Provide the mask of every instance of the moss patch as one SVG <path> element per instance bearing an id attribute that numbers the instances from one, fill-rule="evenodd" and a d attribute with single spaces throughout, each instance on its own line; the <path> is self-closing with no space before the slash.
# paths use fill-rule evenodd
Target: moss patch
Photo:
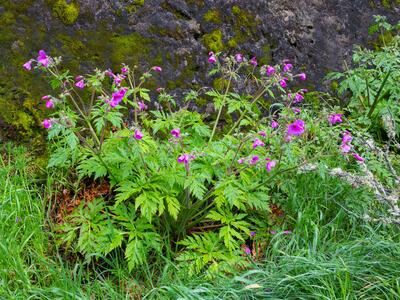
<path id="1" fill-rule="evenodd" d="M 204 44 L 207 48 L 207 49 L 215 52 L 219 52 L 224 50 L 225 48 L 222 38 L 222 32 L 220 29 L 216 29 L 210 33 L 203 36 L 203 40 Z"/>
<path id="2" fill-rule="evenodd" d="M 80 9 L 79 5 L 76 0 L 68 4 L 65 0 L 56 0 L 52 8 L 53 14 L 57 17 L 66 25 L 70 25 L 74 24 L 79 15 Z"/>
<path id="3" fill-rule="evenodd" d="M 137 65 L 142 61 L 149 61 L 150 46 L 151 40 L 140 35 L 140 34 L 136 32 L 128 35 L 116 35 L 111 38 L 111 53 L 110 58 L 112 63 L 117 65 L 122 63 L 126 63 L 130 64 Z"/>
<path id="4" fill-rule="evenodd" d="M 221 14 L 218 10 L 210 10 L 204 14 L 203 18 L 206 22 L 210 22 L 216 24 L 220 24 L 222 23 L 222 19 Z"/>

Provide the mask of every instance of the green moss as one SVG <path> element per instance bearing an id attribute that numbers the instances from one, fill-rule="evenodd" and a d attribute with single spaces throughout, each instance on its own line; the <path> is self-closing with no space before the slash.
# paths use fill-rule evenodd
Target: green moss
<path id="1" fill-rule="evenodd" d="M 186 0 L 187 4 L 194 5 L 195 5 L 199 7 L 204 7 L 205 5 L 205 0 Z"/>
<path id="2" fill-rule="evenodd" d="M 128 35 L 116 35 L 113 37 L 111 39 L 112 46 L 110 58 L 112 63 L 115 64 L 127 63 L 128 64 L 138 65 L 142 61 L 149 61 L 150 46 L 151 40 L 142 36 L 139 33 L 135 32 Z"/>
<path id="3" fill-rule="evenodd" d="M 126 9 L 128 12 L 129 13 L 133 13 L 137 11 L 138 9 L 144 5 L 145 0 L 134 0 L 133 3 L 129 4 L 126 8 Z"/>
<path id="4" fill-rule="evenodd" d="M 199 98 L 196 98 L 195 102 L 198 107 L 201 108 L 205 106 L 208 102 L 207 99 L 201 97 L 197 97 Z"/>
<path id="5" fill-rule="evenodd" d="M 56 1 L 53 5 L 52 10 L 54 15 L 60 19 L 65 25 L 69 25 L 74 24 L 79 15 L 80 9 L 79 5 L 76 0 L 68 4 L 65 0 L 56 0 Z"/>
<path id="6" fill-rule="evenodd" d="M 227 82 L 229 81 L 223 78 L 218 78 L 213 81 L 213 85 L 214 89 L 218 90 L 219 91 L 224 91 L 227 87 L 229 82 Z"/>
<path id="7" fill-rule="evenodd" d="M 207 49 L 215 52 L 219 52 L 224 50 L 225 48 L 222 38 L 222 32 L 220 29 L 216 29 L 210 33 L 203 36 L 203 40 L 204 44 L 207 48 Z"/>
<path id="8" fill-rule="evenodd" d="M 271 50 L 276 47 L 275 46 L 274 44 L 266 44 L 262 46 L 263 54 L 263 56 L 258 58 L 260 65 L 267 65 L 271 63 L 272 61 L 272 57 Z"/>
<path id="9" fill-rule="evenodd" d="M 210 10 L 204 14 L 203 18 L 205 21 L 210 22 L 216 24 L 221 24 L 222 22 L 222 20 L 220 12 L 218 10 L 214 9 L 215 10 Z"/>
<path id="10" fill-rule="evenodd" d="M 0 15 L 0 26 L 6 26 L 10 25 L 15 24 L 16 20 L 14 15 L 13 13 L 9 11 L 5 11 L 4 13 Z"/>

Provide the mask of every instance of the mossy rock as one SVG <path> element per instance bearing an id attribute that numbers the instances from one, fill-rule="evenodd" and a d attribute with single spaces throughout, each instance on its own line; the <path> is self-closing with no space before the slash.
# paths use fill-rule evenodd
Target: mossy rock
<path id="1" fill-rule="evenodd" d="M 56 0 L 53 5 L 52 8 L 53 14 L 57 17 L 66 25 L 71 25 L 75 23 L 79 15 L 80 9 L 79 5 L 77 1 L 73 1 L 69 3 L 68 4 L 66 0 Z"/>
<path id="2" fill-rule="evenodd" d="M 143 61 L 148 61 L 150 52 L 151 39 L 141 36 L 139 33 L 135 32 L 128 35 L 116 35 L 111 38 L 111 54 L 110 58 L 112 63 L 116 65 L 123 63 L 131 64 L 136 65 Z"/>
<path id="3" fill-rule="evenodd" d="M 203 36 L 203 40 L 204 44 L 208 50 L 216 52 L 220 52 L 224 50 L 225 48 L 222 38 L 223 36 L 222 32 L 220 29 L 216 29 L 210 33 Z"/>
<path id="4" fill-rule="evenodd" d="M 208 11 L 204 14 L 203 18 L 206 22 L 210 22 L 216 24 L 221 24 L 222 22 L 222 18 L 221 14 L 219 10 L 213 9 Z"/>

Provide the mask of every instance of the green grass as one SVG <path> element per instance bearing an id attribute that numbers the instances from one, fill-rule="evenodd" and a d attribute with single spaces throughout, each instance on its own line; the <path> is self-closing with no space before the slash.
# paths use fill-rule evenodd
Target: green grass
<path id="1" fill-rule="evenodd" d="M 361 218 L 364 212 L 379 207 L 367 191 L 354 189 L 333 178 L 321 178 L 318 174 L 299 175 L 282 185 L 277 191 L 289 211 L 286 221 L 288 227 L 293 228 L 293 235 L 278 234 L 271 239 L 264 261 L 254 263 L 252 268 L 230 276 L 220 276 L 210 279 L 203 275 L 193 278 L 176 275 L 180 272 L 169 260 L 143 266 L 141 273 L 129 273 L 122 257 L 114 253 L 100 261 L 94 266 L 65 260 L 54 245 L 46 205 L 49 196 L 48 187 L 34 176 L 26 149 L 9 145 L 1 146 L 0 171 L 0 280 L 0 299 L 138 299 L 142 297 L 146 299 L 400 299 L 400 241 L 398 229 L 392 225 L 368 224 Z"/>

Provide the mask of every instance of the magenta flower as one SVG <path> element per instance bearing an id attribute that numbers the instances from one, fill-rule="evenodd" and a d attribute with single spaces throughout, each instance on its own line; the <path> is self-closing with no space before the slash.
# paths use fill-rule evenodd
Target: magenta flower
<path id="1" fill-rule="evenodd" d="M 331 125 L 333 125 L 337 123 L 342 123 L 342 114 L 333 114 L 328 116 L 328 120 Z"/>
<path id="2" fill-rule="evenodd" d="M 79 89 L 83 89 L 85 86 L 84 80 L 82 79 L 80 80 L 79 81 L 75 83 L 75 86 L 79 88 Z"/>
<path id="3" fill-rule="evenodd" d="M 115 107 L 121 102 L 125 95 L 127 91 L 127 88 L 122 88 L 122 89 L 117 92 L 116 92 L 112 94 L 112 98 L 110 102 L 109 103 L 111 107 Z"/>
<path id="4" fill-rule="evenodd" d="M 294 98 L 293 104 L 294 103 L 298 103 L 303 101 L 304 100 L 304 96 L 298 93 L 297 93 Z"/>
<path id="5" fill-rule="evenodd" d="M 299 113 L 302 111 L 298 108 L 293 108 L 293 112 L 295 113 Z"/>
<path id="6" fill-rule="evenodd" d="M 247 245 L 244 249 L 244 252 L 248 255 L 252 254 L 251 253 L 251 250 Z"/>
<path id="7" fill-rule="evenodd" d="M 43 67 L 47 68 L 49 64 L 49 59 L 44 50 L 40 50 L 38 54 L 38 56 L 37 60 Z"/>
<path id="8" fill-rule="evenodd" d="M 274 230 L 270 230 L 270 233 L 271 235 L 275 235 L 277 232 Z"/>
<path id="9" fill-rule="evenodd" d="M 148 106 L 142 101 L 138 101 L 139 111 L 142 111 L 147 110 Z"/>
<path id="10" fill-rule="evenodd" d="M 271 123 L 271 128 L 275 129 L 276 128 L 280 125 L 279 124 L 277 121 L 273 120 Z"/>
<path id="11" fill-rule="evenodd" d="M 122 69 L 121 67 L 121 73 L 124 74 L 128 73 L 129 69 L 127 67 L 123 67 Z"/>
<path id="12" fill-rule="evenodd" d="M 30 71 L 32 68 L 32 60 L 27 61 L 25 64 L 23 64 L 24 69 L 28 71 Z"/>
<path id="13" fill-rule="evenodd" d="M 43 127 L 46 129 L 47 129 L 51 128 L 52 124 L 51 125 L 51 120 L 47 119 L 44 119 L 42 123 Z"/>
<path id="14" fill-rule="evenodd" d="M 140 140 L 142 139 L 144 135 L 143 134 L 139 129 L 137 129 L 134 134 L 135 139 Z"/>
<path id="15" fill-rule="evenodd" d="M 107 70 L 103 73 L 107 76 L 111 77 L 115 77 L 116 76 L 112 71 L 108 69 L 109 70 Z"/>
<path id="16" fill-rule="evenodd" d="M 285 64 L 284 63 L 283 71 L 286 72 L 290 71 L 293 67 L 293 65 L 289 63 Z"/>
<path id="17" fill-rule="evenodd" d="M 298 75 L 301 81 L 302 79 L 303 81 L 307 79 L 307 77 L 305 73 L 302 73 Z"/>
<path id="18" fill-rule="evenodd" d="M 360 154 L 354 153 L 351 155 L 358 161 L 363 162 L 364 160 L 364 158 L 363 158 L 359 155 Z"/>
<path id="19" fill-rule="evenodd" d="M 181 134 L 181 132 L 179 128 L 174 128 L 176 129 L 171 130 L 170 134 L 171 132 L 171 136 L 172 135 L 176 138 L 180 138 Z"/>
<path id="20" fill-rule="evenodd" d="M 286 235 L 290 234 L 293 232 L 290 230 L 284 230 L 282 233 Z"/>
<path id="21" fill-rule="evenodd" d="M 235 55 L 235 60 L 240 63 L 241 62 L 243 62 L 243 55 L 239 53 Z"/>
<path id="22" fill-rule="evenodd" d="M 287 78 L 285 78 L 281 80 L 280 81 L 279 83 L 282 88 L 286 88 L 287 87 L 287 83 L 285 79 Z"/>
<path id="23" fill-rule="evenodd" d="M 271 66 L 267 66 L 266 70 L 266 74 L 269 76 L 272 76 L 275 72 L 275 68 L 274 68 Z"/>
<path id="24" fill-rule="evenodd" d="M 343 136 L 342 139 L 342 143 L 345 144 L 350 143 L 352 141 L 352 137 L 350 133 L 347 131 L 346 131 Z"/>
<path id="25" fill-rule="evenodd" d="M 255 155 L 256 156 L 252 156 L 250 162 L 251 165 L 255 165 L 259 160 L 259 156 Z"/>
<path id="26" fill-rule="evenodd" d="M 215 55 L 214 56 L 214 52 L 209 52 L 208 62 L 212 64 L 216 63 L 217 61 L 217 59 Z"/>
<path id="27" fill-rule="evenodd" d="M 287 133 L 290 136 L 299 136 L 303 134 L 305 130 L 304 128 L 305 124 L 303 120 L 299 119 L 297 120 L 288 126 Z"/>
<path id="28" fill-rule="evenodd" d="M 241 158 L 237 160 L 238 164 L 243 164 L 245 160 L 243 159 L 245 158 Z"/>
<path id="29" fill-rule="evenodd" d="M 179 162 L 177 163 L 181 163 L 188 164 L 190 160 L 190 155 L 188 154 L 181 154 L 183 155 L 179 156 L 177 161 Z"/>
<path id="30" fill-rule="evenodd" d="M 266 137 L 266 132 L 264 131 L 260 131 L 258 134 L 263 137 Z"/>
<path id="31" fill-rule="evenodd" d="M 152 70 L 156 72 L 162 72 L 162 68 L 158 66 L 154 66 L 153 68 L 152 66 Z"/>
<path id="32" fill-rule="evenodd" d="M 350 152 L 351 148 L 351 146 L 347 144 L 342 144 L 340 147 L 342 153 L 345 154 L 349 152 Z"/>
<path id="33" fill-rule="evenodd" d="M 55 106 L 53 101 L 51 100 L 47 100 L 46 103 L 46 108 L 48 108 L 49 109 L 54 107 Z"/>
<path id="34" fill-rule="evenodd" d="M 267 172 L 271 172 L 271 171 L 276 165 L 276 161 L 274 160 L 270 161 L 268 158 L 268 162 L 266 164 L 266 168 Z"/>
<path id="35" fill-rule="evenodd" d="M 42 100 L 47 100 L 51 99 L 50 95 L 46 95 L 42 97 Z"/>
<path id="36" fill-rule="evenodd" d="M 164 89 L 165 88 L 160 87 L 159 86 L 156 90 L 157 93 L 161 93 Z"/>
<path id="37" fill-rule="evenodd" d="M 263 147 L 265 146 L 265 143 L 259 139 L 257 138 L 256 138 L 252 145 L 253 149 L 257 148 L 258 146 Z"/>
<path id="38" fill-rule="evenodd" d="M 250 64 L 254 66 L 257 66 L 258 64 L 256 57 L 252 57 L 250 60 Z"/>

